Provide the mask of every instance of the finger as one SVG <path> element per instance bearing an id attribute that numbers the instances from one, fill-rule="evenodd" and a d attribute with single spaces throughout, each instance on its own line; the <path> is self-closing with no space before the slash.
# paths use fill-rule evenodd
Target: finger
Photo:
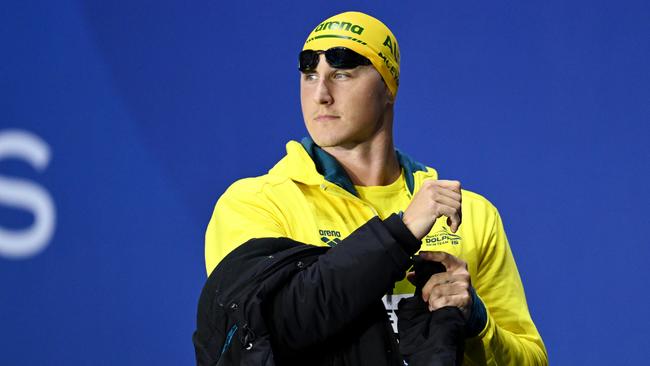
<path id="1" fill-rule="evenodd" d="M 461 215 L 459 209 L 455 209 L 455 208 L 443 205 L 439 205 L 436 209 L 435 214 L 436 219 L 443 216 L 448 217 L 446 222 L 449 227 L 451 231 L 455 233 L 458 229 L 461 223 Z"/>
<path id="2" fill-rule="evenodd" d="M 470 275 L 465 266 L 458 266 L 455 270 L 451 271 L 443 272 L 448 276 L 444 278 L 441 278 L 439 282 L 443 284 L 460 284 L 468 288 L 471 282 Z"/>
<path id="3" fill-rule="evenodd" d="M 458 230 L 460 225 L 461 225 L 462 221 L 461 215 L 459 211 L 458 211 L 448 218 L 447 222 L 451 232 L 455 234 Z"/>
<path id="4" fill-rule="evenodd" d="M 446 205 L 438 204 L 436 208 L 436 218 L 445 215 L 443 216 L 451 217 L 455 215 L 458 216 L 458 209 Z"/>
<path id="5" fill-rule="evenodd" d="M 459 181 L 453 180 L 434 180 L 435 184 L 442 187 L 450 189 L 459 193 L 461 193 L 461 184 Z"/>
<path id="6" fill-rule="evenodd" d="M 435 261 L 440 262 L 444 264 L 443 262 L 446 261 L 450 254 L 445 252 L 439 251 L 420 251 L 419 254 L 423 259 L 430 261 Z"/>
<path id="7" fill-rule="evenodd" d="M 445 267 L 447 271 L 451 272 L 456 270 L 459 268 L 467 269 L 467 264 L 460 259 L 448 253 L 440 251 L 421 251 L 420 255 L 423 259 L 431 261 L 436 261 L 442 263 Z"/>
<path id="8" fill-rule="evenodd" d="M 450 198 L 454 201 L 461 203 L 462 201 L 462 194 L 451 189 L 443 187 L 438 187 L 435 191 L 437 194 Z"/>
<path id="9" fill-rule="evenodd" d="M 446 306 L 454 306 L 460 308 L 464 310 L 469 309 L 471 300 L 470 295 L 466 293 L 464 294 L 459 294 L 447 296 L 432 298 L 428 301 L 427 300 L 429 311 L 434 311 Z"/>
<path id="10" fill-rule="evenodd" d="M 456 282 L 450 281 L 435 285 L 428 294 L 427 300 L 428 299 L 430 300 L 439 297 L 444 297 L 464 294 L 465 293 L 469 293 L 469 284 L 462 282 Z"/>
<path id="11" fill-rule="evenodd" d="M 437 205 L 436 210 L 436 218 L 440 217 L 441 214 L 448 217 L 447 223 L 453 230 L 454 233 L 458 228 L 462 220 L 461 216 L 462 204 L 459 200 L 455 200 L 438 192 L 432 193 L 432 198 Z"/>
<path id="12" fill-rule="evenodd" d="M 445 206 L 451 208 L 456 211 L 461 209 L 461 203 L 460 201 L 442 193 L 443 192 L 435 192 L 433 193 L 432 194 L 432 200 L 437 204 L 440 206 Z M 450 192 L 454 194 L 456 193 L 454 192 Z"/>
<path id="13" fill-rule="evenodd" d="M 435 288 L 441 285 L 451 283 L 452 281 L 450 278 L 451 274 L 447 272 L 440 272 L 442 273 L 437 273 L 431 276 L 425 284 L 422 289 L 422 299 L 426 302 L 432 294 Z"/>
<path id="14" fill-rule="evenodd" d="M 471 277 L 467 269 L 466 265 L 464 266 L 458 266 L 454 271 L 450 271 L 450 279 L 449 277 L 450 282 L 461 284 L 469 289 L 471 282 Z"/>

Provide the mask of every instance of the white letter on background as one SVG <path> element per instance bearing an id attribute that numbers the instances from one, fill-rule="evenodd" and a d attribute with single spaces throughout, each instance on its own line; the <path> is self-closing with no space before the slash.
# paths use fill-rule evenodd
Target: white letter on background
<path id="1" fill-rule="evenodd" d="M 0 227 L 0 256 L 16 259 L 20 259 L 33 256 L 45 249 L 53 235 L 55 226 L 56 214 L 53 201 L 49 193 L 40 186 L 26 180 L 6 177 L 0 175 L 0 204 L 25 210 L 31 212 L 34 216 L 34 224 L 28 228 L 20 230 L 8 230 Z M 26 131 L 14 130 L 0 131 L 0 160 L 11 157 L 25 160 L 35 169 L 40 172 L 46 168 L 50 160 L 50 149 L 46 142 L 35 135 Z"/>

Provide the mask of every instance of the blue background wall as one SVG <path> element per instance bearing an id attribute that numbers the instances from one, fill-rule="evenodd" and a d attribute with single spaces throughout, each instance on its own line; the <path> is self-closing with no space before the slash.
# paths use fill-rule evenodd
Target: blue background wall
<path id="1" fill-rule="evenodd" d="M 193 363 L 192 333 L 197 299 L 204 279 L 203 234 L 216 199 L 234 179 L 263 173 L 284 154 L 284 142 L 306 135 L 300 112 L 296 56 L 308 32 L 324 17 L 350 9 L 369 12 L 388 24 L 401 42 L 402 76 L 396 111 L 397 146 L 437 169 L 444 178 L 461 180 L 466 188 L 482 193 L 500 208 L 524 283 L 531 311 L 555 365 L 625 365 L 648 363 L 648 289 L 650 177 L 650 5 L 647 1 L 445 2 L 260 2 L 80 1 L 17 1 L 4 4 L 0 17 L 0 332 L 0 365 L 66 364 L 131 365 L 149 364 L 176 365 Z M 38 169 L 27 156 L 40 148 L 44 154 Z M 16 245 L 16 235 L 25 235 L 34 247 Z"/>

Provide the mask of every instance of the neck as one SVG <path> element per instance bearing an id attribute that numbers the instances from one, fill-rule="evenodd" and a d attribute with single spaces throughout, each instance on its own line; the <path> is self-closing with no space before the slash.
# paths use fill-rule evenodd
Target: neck
<path id="1" fill-rule="evenodd" d="M 354 185 L 363 186 L 382 186 L 387 185 L 395 181 L 401 175 L 401 170 L 396 155 L 392 137 L 392 123 L 388 123 L 385 128 L 381 128 L 371 139 L 351 146 L 335 146 L 322 148 L 335 158 L 343 167 Z"/>

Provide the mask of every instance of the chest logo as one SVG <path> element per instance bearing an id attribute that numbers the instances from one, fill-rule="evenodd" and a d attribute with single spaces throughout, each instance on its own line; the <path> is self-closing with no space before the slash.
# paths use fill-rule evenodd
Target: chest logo
<path id="1" fill-rule="evenodd" d="M 334 230 L 321 230 L 323 229 L 319 230 L 319 234 L 321 237 L 320 239 L 326 244 L 332 247 L 340 243 L 341 241 L 341 235 L 340 231 Z"/>
<path id="2" fill-rule="evenodd" d="M 427 246 L 436 246 L 448 244 L 455 245 L 459 245 L 462 238 L 458 235 L 449 232 L 447 227 L 443 227 L 442 229 L 434 233 L 429 234 L 424 238 L 423 243 Z"/>

